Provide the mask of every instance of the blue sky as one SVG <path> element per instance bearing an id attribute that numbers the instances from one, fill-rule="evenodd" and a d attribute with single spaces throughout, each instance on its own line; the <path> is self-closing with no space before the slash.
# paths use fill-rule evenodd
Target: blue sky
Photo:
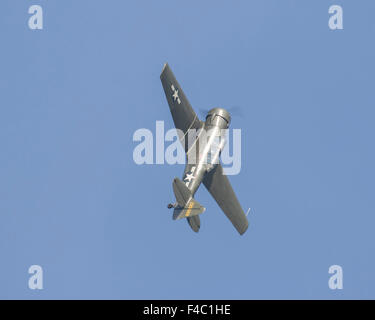
<path id="1" fill-rule="evenodd" d="M 43 299 L 92 299 L 310 299 L 375 298 L 375 213 L 373 207 L 375 172 L 374 131 L 374 59 L 375 5 L 373 1 L 258 0 L 254 1 L 138 1 L 8 0 L 1 3 L 0 24 L 1 53 L 0 66 L 0 270 L 2 277 L 0 298 Z M 194 108 L 240 106 L 243 116 L 232 118 L 232 127 L 242 129 L 242 169 L 240 175 L 229 177 L 244 209 L 251 207 L 249 230 L 241 238 L 202 186 L 195 198 L 207 208 L 201 219 L 201 231 L 197 234 L 192 232 L 185 221 L 173 221 L 166 205 L 173 200 L 172 179 L 183 175 L 183 165 L 136 165 L 133 161 L 133 133 L 140 128 L 155 130 L 155 120 L 164 120 L 167 129 L 174 127 L 159 78 L 163 64 L 168 61 Z M 333 4 L 342 5 L 344 12 L 344 30 L 331 31 L 328 27 L 328 7 Z M 28 28 L 28 7 L 33 4 L 42 5 L 44 12 L 44 30 L 33 31 Z M 34 264 L 42 266 L 44 271 L 44 290 L 29 290 L 27 269 Z M 344 271 L 344 290 L 329 290 L 328 267 L 339 264 Z"/>

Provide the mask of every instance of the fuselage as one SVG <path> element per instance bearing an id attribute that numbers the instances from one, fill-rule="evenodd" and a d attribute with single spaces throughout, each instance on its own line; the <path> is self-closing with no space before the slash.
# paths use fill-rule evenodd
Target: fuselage
<path id="1" fill-rule="evenodd" d="M 189 148 L 186 154 L 186 164 L 182 180 L 191 192 L 193 196 L 199 187 L 206 173 L 214 169 L 219 162 L 220 153 L 224 147 L 226 139 L 226 129 L 228 129 L 230 122 L 230 115 L 225 109 L 219 108 L 214 108 L 209 111 L 203 124 L 200 130 L 198 130 L 196 139 Z"/>

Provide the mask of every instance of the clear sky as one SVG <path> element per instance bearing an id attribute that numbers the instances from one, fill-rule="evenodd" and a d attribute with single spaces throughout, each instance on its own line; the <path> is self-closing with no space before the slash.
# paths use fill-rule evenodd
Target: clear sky
<path id="1" fill-rule="evenodd" d="M 0 298 L 39 299 L 43 298 L 182 299 L 296 299 L 375 298 L 374 124 L 375 20 L 375 1 L 323 0 L 183 1 L 5 0 L 0 5 L 0 271 L 1 277 Z M 242 115 L 232 118 L 232 127 L 242 129 L 242 171 L 229 179 L 245 211 L 250 207 L 248 232 L 240 236 L 204 188 L 197 190 L 196 199 L 207 208 L 201 217 L 201 231 L 196 235 L 184 221 L 173 221 L 166 205 L 173 200 L 172 179 L 183 175 L 183 165 L 136 165 L 133 160 L 133 133 L 141 127 L 155 131 L 155 120 L 165 120 L 166 130 L 174 127 L 159 77 L 163 65 L 167 60 L 194 108 L 240 106 Z M 44 11 L 44 29 L 32 31 L 28 27 L 28 7 L 33 4 L 41 5 Z M 344 11 L 344 30 L 330 31 L 328 9 L 331 4 L 340 4 Z M 30 290 L 28 268 L 34 264 L 42 266 L 44 273 L 44 290 Z M 330 290 L 328 267 L 339 264 L 343 269 L 343 290 Z"/>

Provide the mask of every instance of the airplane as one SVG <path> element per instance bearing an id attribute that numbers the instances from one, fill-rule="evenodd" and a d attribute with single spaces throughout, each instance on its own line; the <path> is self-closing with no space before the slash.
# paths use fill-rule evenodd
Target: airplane
<path id="1" fill-rule="evenodd" d="M 209 111 L 205 121 L 200 121 L 193 109 L 176 79 L 169 65 L 165 62 L 160 77 L 174 123 L 188 160 L 186 164 L 182 180 L 176 177 L 172 184 L 176 202 L 168 205 L 169 209 L 174 209 L 173 220 L 185 218 L 193 231 L 198 232 L 200 228 L 200 220 L 199 216 L 206 209 L 193 198 L 202 182 L 241 236 L 248 229 L 248 220 L 232 188 L 227 176 L 223 173 L 223 169 L 219 159 L 221 151 L 225 144 L 225 131 L 229 126 L 231 119 L 229 112 L 222 108 L 214 108 Z M 194 132 L 195 136 L 189 133 Z"/>

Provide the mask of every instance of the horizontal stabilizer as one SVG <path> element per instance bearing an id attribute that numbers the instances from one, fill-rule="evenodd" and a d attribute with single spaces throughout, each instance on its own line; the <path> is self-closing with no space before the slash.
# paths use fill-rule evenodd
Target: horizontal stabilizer
<path id="1" fill-rule="evenodd" d="M 174 210 L 173 217 L 174 220 L 179 220 L 179 219 L 191 217 L 196 216 L 204 212 L 205 208 L 198 203 L 197 201 L 192 198 L 191 199 L 184 207 L 178 205 Z"/>
<path id="2" fill-rule="evenodd" d="M 175 178 L 173 182 L 173 190 L 179 207 L 185 207 L 188 202 L 192 199 L 192 195 L 190 190 L 188 188 L 180 179 L 176 178 Z"/>
<path id="3" fill-rule="evenodd" d="M 187 218 L 188 223 L 192 229 L 196 232 L 198 232 L 200 227 L 200 220 L 198 215 L 204 212 L 205 208 L 198 203 L 192 196 L 190 189 L 179 179 L 175 178 L 173 182 L 173 189 L 176 199 L 176 204 L 174 210 L 173 216 L 173 220 L 178 220 L 183 218 Z"/>
<path id="4" fill-rule="evenodd" d="M 195 215 L 197 216 L 187 217 L 187 221 L 190 226 L 194 232 L 198 232 L 200 228 L 200 220 L 199 215 Z"/>

